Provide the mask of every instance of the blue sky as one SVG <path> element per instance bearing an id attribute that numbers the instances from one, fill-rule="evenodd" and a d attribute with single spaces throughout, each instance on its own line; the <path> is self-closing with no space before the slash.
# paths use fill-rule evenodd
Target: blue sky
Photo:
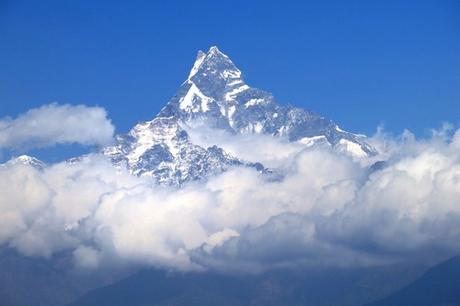
<path id="1" fill-rule="evenodd" d="M 317 112 L 335 121 L 346 130 L 371 134 L 383 122 L 387 130 L 398 133 L 407 128 L 422 136 L 431 128 L 438 127 L 445 121 L 460 124 L 460 3 L 456 1 L 202 1 L 49 1 L 2 0 L 0 4 L 0 117 L 13 116 L 33 107 L 52 102 L 97 105 L 105 107 L 119 132 L 125 132 L 138 121 L 150 119 L 160 110 L 186 77 L 198 50 L 216 45 L 233 59 L 250 85 L 273 92 L 280 103 L 291 103 Z"/>

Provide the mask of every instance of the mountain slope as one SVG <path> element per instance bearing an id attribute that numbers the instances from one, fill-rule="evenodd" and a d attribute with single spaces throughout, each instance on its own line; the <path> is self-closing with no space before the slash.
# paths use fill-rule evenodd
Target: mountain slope
<path id="1" fill-rule="evenodd" d="M 292 141 L 297 141 L 307 137 L 324 136 L 328 142 L 334 145 L 339 144 L 341 140 L 345 140 L 356 143 L 364 153 L 371 153 L 375 151 L 364 141 L 364 137 L 343 131 L 333 122 L 308 111 L 290 106 L 281 106 L 276 103 L 275 99 L 270 93 L 254 88 L 249 87 L 244 81 L 241 72 L 227 56 L 219 51 L 217 47 L 211 47 L 207 54 L 200 51 L 188 79 L 182 85 L 176 94 L 161 111 L 159 116 L 180 118 L 181 121 L 185 122 L 195 119 L 199 119 L 214 128 L 221 128 L 236 133 L 260 133 L 286 137 Z"/>
<path id="2" fill-rule="evenodd" d="M 220 274 L 210 271 L 203 273 L 171 273 L 155 270 L 144 270 L 111 285 L 93 290 L 76 300 L 71 306 L 105 306 L 128 305 L 133 306 L 188 305 L 226 305 L 239 306 L 246 305 L 259 306 L 278 305 L 355 306 L 385 295 L 410 282 L 419 274 L 420 267 L 386 267 L 382 268 L 350 269 L 330 268 L 321 268 L 290 270 L 275 270 L 256 275 L 249 274 L 237 275 Z"/>
<path id="3" fill-rule="evenodd" d="M 5 166 L 20 165 L 28 165 L 33 167 L 39 170 L 43 169 L 46 165 L 44 162 L 34 157 L 33 157 L 26 155 L 20 155 L 20 156 L 12 158 L 5 163 L 1 164 L 0 163 L 0 168 L 1 166 Z"/>
<path id="4" fill-rule="evenodd" d="M 4 248 L 0 250 L 0 306 L 62 306 L 74 300 L 79 296 L 98 287 L 118 281 L 121 278 L 126 276 L 122 271 L 118 272 L 114 271 L 104 271 L 103 273 L 93 274 L 73 270 L 68 268 L 70 258 L 62 254 L 55 256 L 52 260 L 41 258 L 28 257 L 20 255 L 13 251 Z"/>
<path id="5" fill-rule="evenodd" d="M 368 306 L 406 306 L 410 305 L 425 306 L 456 306 L 460 305 L 460 255 L 433 267 L 426 272 L 423 276 L 412 283 L 386 298 L 374 303 L 368 304 Z"/>
<path id="6" fill-rule="evenodd" d="M 207 53 L 200 51 L 188 77 L 174 96 L 153 120 L 137 124 L 128 134 L 118 136 L 116 144 L 104 149 L 103 153 L 109 157 L 116 163 L 126 163 L 133 174 L 151 176 L 156 183 L 171 185 L 179 185 L 188 181 L 198 180 L 226 170 L 232 166 L 251 166 L 263 172 L 263 166 L 257 161 L 244 161 L 236 156 L 232 156 L 217 146 L 204 148 L 192 143 L 185 127 L 204 125 L 209 128 L 224 130 L 232 134 L 267 134 L 276 137 L 282 137 L 309 146 L 318 143 L 331 145 L 339 151 L 359 156 L 373 155 L 376 151 L 365 142 L 365 137 L 342 131 L 334 122 L 299 108 L 278 105 L 270 93 L 250 87 L 244 82 L 241 72 L 228 57 L 215 47 L 211 47 Z"/>
<path id="7" fill-rule="evenodd" d="M 116 163 L 126 163 L 129 169 L 136 175 L 151 176 L 156 183 L 170 185 L 179 185 L 185 182 L 199 179 L 208 175 L 221 173 L 232 166 L 246 166 L 253 167 L 260 171 L 264 171 L 264 167 L 259 163 L 246 162 L 232 156 L 217 146 L 205 148 L 195 145 L 191 142 L 187 133 L 180 125 L 177 119 L 170 117 L 158 117 L 151 121 L 139 123 L 126 135 L 118 136 L 116 145 L 104 149 L 104 154 L 109 157 Z"/>

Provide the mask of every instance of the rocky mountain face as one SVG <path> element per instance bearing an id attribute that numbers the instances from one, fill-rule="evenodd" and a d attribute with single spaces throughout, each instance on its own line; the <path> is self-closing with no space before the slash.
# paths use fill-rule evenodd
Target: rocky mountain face
<path id="1" fill-rule="evenodd" d="M 151 177 L 156 183 L 168 185 L 178 185 L 224 171 L 233 166 L 243 166 L 254 167 L 259 171 L 265 171 L 264 166 L 256 161 L 245 161 L 226 152 L 221 148 L 214 146 L 205 148 L 193 143 L 184 127 L 198 124 L 236 134 L 254 133 L 271 135 L 275 137 L 283 137 L 292 142 L 298 142 L 308 146 L 325 143 L 340 151 L 359 156 L 371 155 L 376 152 L 365 140 L 365 136 L 349 133 L 342 130 L 333 122 L 311 112 L 291 106 L 279 106 L 270 93 L 250 87 L 244 82 L 241 72 L 228 57 L 215 47 L 211 47 L 207 53 L 200 51 L 188 77 L 172 98 L 153 120 L 137 124 L 125 135 L 117 136 L 115 145 L 103 149 L 103 153 L 116 164 L 125 163 L 133 174 Z"/>
<path id="2" fill-rule="evenodd" d="M 125 163 L 134 175 L 151 176 L 156 183 L 168 185 L 179 185 L 185 182 L 200 179 L 208 175 L 221 173 L 232 166 L 246 166 L 253 167 L 260 171 L 264 171 L 264 167 L 259 163 L 252 163 L 243 161 L 227 153 L 222 149 L 216 146 L 205 148 L 196 145 L 191 142 L 187 133 L 181 126 L 179 118 L 158 116 L 151 121 L 139 123 L 126 135 L 118 136 L 116 145 L 104 149 L 103 153 L 111 158 L 115 164 Z"/>

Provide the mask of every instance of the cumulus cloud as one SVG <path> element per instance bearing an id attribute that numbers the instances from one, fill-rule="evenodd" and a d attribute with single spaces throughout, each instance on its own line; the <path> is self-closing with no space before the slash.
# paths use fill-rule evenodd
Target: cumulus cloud
<path id="1" fill-rule="evenodd" d="M 305 149 L 306 145 L 298 142 L 289 142 L 286 138 L 274 137 L 269 135 L 257 134 L 232 134 L 224 130 L 213 129 L 209 127 L 204 123 L 199 121 L 192 121 L 182 127 L 188 132 L 192 142 L 203 147 L 207 147 L 215 145 L 222 148 L 227 152 L 244 160 L 251 161 L 256 161 L 262 163 L 265 167 L 274 168 L 282 168 L 291 163 L 296 154 Z"/>
<path id="2" fill-rule="evenodd" d="M 114 128 L 107 116 L 106 111 L 100 107 L 90 107 L 83 105 L 67 105 L 49 104 L 28 111 L 19 115 L 15 118 L 4 118 L 0 119 L 0 148 L 21 149 L 39 148 L 51 146 L 56 144 L 77 143 L 85 145 L 104 145 L 111 141 L 114 132 Z"/>
<path id="3" fill-rule="evenodd" d="M 250 168 L 235 168 L 202 182 L 191 183 L 180 188 L 154 186 L 147 178 L 133 177 L 126 169 L 116 168 L 102 156 L 93 154 L 71 163 L 63 162 L 37 169 L 29 165 L 6 164 L 0 168 L 0 245 L 11 247 L 24 255 L 50 257 L 57 252 L 70 251 L 78 267 L 91 268 L 112 264 L 142 264 L 186 270 L 214 268 L 246 271 L 297 265 L 334 265 L 341 266 L 376 265 L 411 260 L 424 260 L 451 255 L 460 252 L 460 131 L 445 129 L 434 133 L 430 139 L 418 140 L 408 132 L 396 137 L 389 136 L 381 130 L 370 140 L 382 152 L 371 160 L 386 160 L 385 168 L 369 172 L 369 163 L 347 157 L 325 146 L 299 149 L 274 138 L 266 146 L 278 146 L 285 155 L 279 159 L 267 157 L 275 165 L 283 160 L 283 178 L 276 181 Z M 253 146 L 234 146 L 242 154 L 255 156 Z M 225 142 L 230 144 L 232 136 L 226 135 Z M 264 135 L 258 143 L 268 143 Z"/>

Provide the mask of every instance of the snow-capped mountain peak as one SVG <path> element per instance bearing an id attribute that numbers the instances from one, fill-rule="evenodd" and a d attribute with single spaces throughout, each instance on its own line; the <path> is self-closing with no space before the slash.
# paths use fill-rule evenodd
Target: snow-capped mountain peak
<path id="1" fill-rule="evenodd" d="M 187 80 L 190 80 L 197 72 L 203 62 L 204 58 L 206 57 L 206 53 L 202 52 L 204 51 L 199 50 L 194 64 L 190 72 Z"/>
<path id="2" fill-rule="evenodd" d="M 186 81 L 182 85 L 182 90 L 181 98 L 176 103 L 181 110 L 186 113 L 193 113 L 213 111 L 213 109 L 217 110 L 224 116 L 229 113 L 229 107 L 236 102 L 233 98 L 239 93 L 249 89 L 242 78 L 241 72 L 235 65 L 228 56 L 224 54 L 215 46 L 212 46 L 207 53 L 199 51 L 195 62 Z"/>
<path id="3" fill-rule="evenodd" d="M 241 72 L 234 64 L 228 56 L 223 53 L 215 46 L 212 46 L 206 54 L 202 50 L 198 51 L 197 57 L 189 75 L 188 80 L 199 83 L 205 79 L 208 78 L 212 79 L 214 83 L 218 79 L 232 83 L 241 79 Z"/>
<path id="4" fill-rule="evenodd" d="M 251 87 L 244 82 L 241 71 L 237 68 L 231 59 L 216 47 L 211 47 L 206 54 L 200 50 L 188 77 L 168 103 L 153 120 L 137 124 L 127 135 L 118 136 L 117 144 L 104 149 L 104 153 L 117 163 L 125 162 L 134 174 L 152 176 L 156 182 L 167 184 L 180 184 L 205 177 L 211 173 L 218 173 L 226 170 L 229 166 L 239 165 L 255 167 L 261 171 L 265 169 L 256 161 L 244 161 L 215 146 L 204 148 L 193 143 L 184 127 L 197 126 L 197 122 L 209 128 L 223 130 L 232 134 L 263 134 L 284 138 L 292 142 L 297 142 L 307 147 L 319 144 L 331 146 L 340 152 L 358 157 L 371 155 L 376 151 L 367 144 L 364 137 L 341 130 L 336 123 L 312 112 L 291 106 L 277 105 L 275 98 L 268 92 Z"/>
<path id="5" fill-rule="evenodd" d="M 26 165 L 31 166 L 36 169 L 38 170 L 42 170 L 46 165 L 44 162 L 34 157 L 26 155 L 21 155 L 11 159 L 5 163 L 4 164 L 0 164 L 1 166 L 16 165 Z"/>

